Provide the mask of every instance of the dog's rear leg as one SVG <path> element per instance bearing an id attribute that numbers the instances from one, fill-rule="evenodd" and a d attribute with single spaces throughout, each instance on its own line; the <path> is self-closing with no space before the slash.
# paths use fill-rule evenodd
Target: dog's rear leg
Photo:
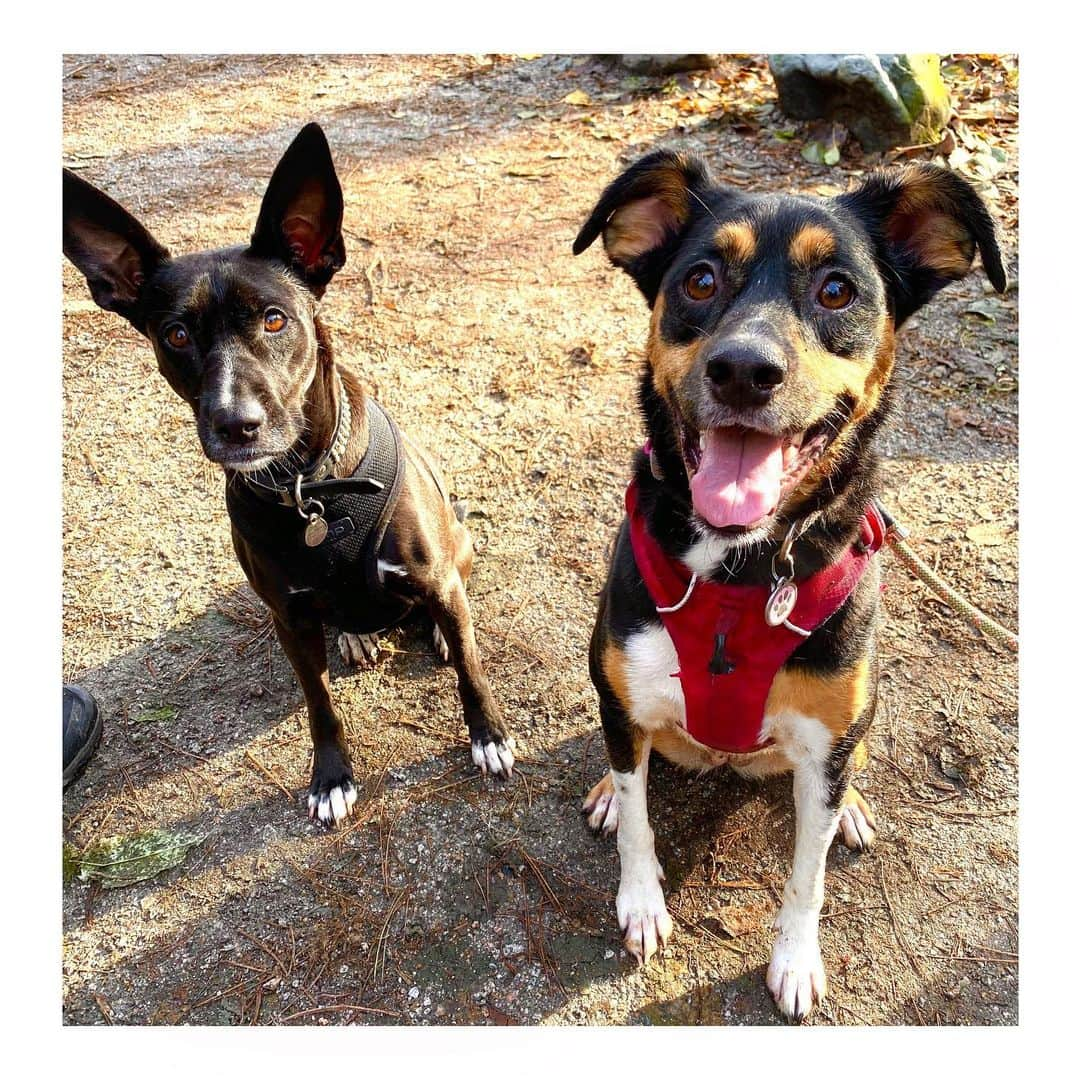
<path id="1" fill-rule="evenodd" d="M 497 708 L 484 672 L 476 641 L 464 583 L 456 567 L 428 601 L 431 613 L 448 649 L 457 673 L 459 693 L 470 737 L 473 761 L 483 773 L 510 777 L 514 762 L 514 744 Z"/>
<path id="2" fill-rule="evenodd" d="M 463 524 L 468 513 L 468 501 L 451 499 L 450 505 L 457 524 L 454 528 L 454 561 L 463 584 L 467 587 L 468 578 L 471 572 L 473 557 L 473 548 L 471 536 Z M 445 664 L 450 662 L 450 648 L 437 622 L 433 624 L 432 641 L 435 653 Z"/>
<path id="3" fill-rule="evenodd" d="M 343 632 L 337 638 L 338 648 L 344 662 L 348 665 L 359 667 L 371 667 L 378 658 L 378 633 L 362 634 L 354 634 Z"/>
<path id="4" fill-rule="evenodd" d="M 308 799 L 309 816 L 331 826 L 346 819 L 356 801 L 357 794 L 342 725 L 333 708 L 330 694 L 323 624 L 319 620 L 302 618 L 286 623 L 275 615 L 274 622 L 277 635 L 299 681 L 305 697 L 314 752 L 314 760 Z"/>
<path id="5" fill-rule="evenodd" d="M 616 831 L 618 823 L 618 802 L 610 770 L 590 791 L 583 801 L 581 808 L 587 819 L 588 825 L 596 835 L 609 836 Z"/>
<path id="6" fill-rule="evenodd" d="M 844 797 L 839 824 L 838 834 L 845 846 L 854 851 L 861 852 L 868 850 L 874 843 L 876 836 L 876 821 L 872 810 L 867 802 L 854 786 L 849 785 Z"/>

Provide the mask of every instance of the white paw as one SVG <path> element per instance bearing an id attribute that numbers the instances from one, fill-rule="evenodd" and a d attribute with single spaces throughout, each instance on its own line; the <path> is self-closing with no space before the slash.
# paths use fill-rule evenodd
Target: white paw
<path id="1" fill-rule="evenodd" d="M 766 982 L 780 1010 L 785 1016 L 797 1020 L 803 1019 L 826 995 L 826 978 L 815 928 L 798 931 L 781 930 L 774 944 L 771 960 L 766 976 Z"/>
<path id="2" fill-rule="evenodd" d="M 513 752 L 516 744 L 512 736 L 501 742 L 486 742 L 472 741 L 471 746 L 472 760 L 485 776 L 489 771 L 493 776 L 511 777 L 515 759 Z"/>
<path id="3" fill-rule="evenodd" d="M 360 635 L 345 633 L 341 633 L 338 638 L 338 648 L 345 663 L 360 667 L 366 667 L 374 663 L 378 655 L 378 634 L 366 634 Z"/>
<path id="4" fill-rule="evenodd" d="M 876 838 L 876 822 L 873 814 L 868 805 L 856 792 L 853 797 L 844 803 L 839 820 L 838 833 L 843 844 L 850 849 L 856 851 L 864 851 L 870 848 Z"/>
<path id="5" fill-rule="evenodd" d="M 590 792 L 583 803 L 582 810 L 587 816 L 587 824 L 594 832 L 609 836 L 617 831 L 619 814 L 618 807 L 618 798 L 608 776 Z"/>
<path id="6" fill-rule="evenodd" d="M 444 663 L 449 662 L 450 656 L 450 652 L 448 644 L 440 628 L 436 624 L 433 629 L 432 637 L 433 645 L 436 654 Z"/>
<path id="7" fill-rule="evenodd" d="M 622 876 L 616 903 L 618 923 L 624 934 L 624 945 L 628 952 L 636 958 L 639 964 L 645 964 L 667 941 L 673 929 L 672 920 L 667 910 L 660 882 L 664 876 L 659 863 L 654 859 L 655 869 L 651 874 L 646 866 L 643 873 Z"/>
<path id="8" fill-rule="evenodd" d="M 349 815 L 357 800 L 357 790 L 353 784 L 347 781 L 343 784 L 332 788 L 326 793 L 319 796 L 309 794 L 308 801 L 309 818 L 318 820 L 328 826 L 333 826 L 345 820 Z"/>

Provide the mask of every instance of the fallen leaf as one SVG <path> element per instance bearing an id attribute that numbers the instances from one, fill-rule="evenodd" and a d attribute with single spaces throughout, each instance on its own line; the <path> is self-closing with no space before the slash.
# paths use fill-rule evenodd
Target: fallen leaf
<path id="1" fill-rule="evenodd" d="M 830 166 L 836 165 L 840 159 L 840 149 L 847 140 L 847 130 L 843 125 L 835 123 L 821 123 L 814 125 L 810 133 L 810 139 L 802 148 L 801 155 L 804 159 L 815 164 Z"/>
<path id="2" fill-rule="evenodd" d="M 712 915 L 724 933 L 731 937 L 737 937 L 761 929 L 766 911 L 765 905 L 759 904 L 749 904 L 747 905 L 730 905 L 719 908 Z"/>
<path id="3" fill-rule="evenodd" d="M 980 754 L 976 753 L 966 754 L 956 747 L 946 743 L 939 750 L 938 756 L 939 766 L 943 774 L 950 779 L 959 781 L 969 786 L 977 782 L 982 771 L 983 760 Z"/>
<path id="4" fill-rule="evenodd" d="M 988 298 L 973 301 L 965 306 L 962 314 L 969 315 L 974 315 L 991 324 L 995 322 L 1002 309 L 999 302 Z"/>
<path id="5" fill-rule="evenodd" d="M 118 888 L 148 879 L 181 864 L 191 848 L 203 842 L 206 837 L 185 831 L 150 830 L 103 839 L 79 854 L 65 852 L 66 871 L 72 873 L 77 865 L 79 880 L 98 880 L 105 889 Z"/>
<path id="6" fill-rule="evenodd" d="M 591 104 L 591 99 L 588 94 L 580 90 L 576 90 L 567 94 L 561 99 L 563 103 L 578 106 L 586 106 Z"/>
<path id="7" fill-rule="evenodd" d="M 145 709 L 132 718 L 135 723 L 153 723 L 173 720 L 177 717 L 178 711 L 173 705 L 163 704 Z"/>
<path id="8" fill-rule="evenodd" d="M 1001 524 L 994 522 L 984 522 L 973 525 L 967 529 L 965 534 L 967 539 L 983 547 L 997 546 L 1008 542 L 1010 530 Z"/>
<path id="9" fill-rule="evenodd" d="M 948 424 L 953 427 L 962 427 L 966 426 L 977 427 L 981 421 L 979 417 L 969 411 L 959 407 L 952 407 L 946 411 L 945 417 Z"/>

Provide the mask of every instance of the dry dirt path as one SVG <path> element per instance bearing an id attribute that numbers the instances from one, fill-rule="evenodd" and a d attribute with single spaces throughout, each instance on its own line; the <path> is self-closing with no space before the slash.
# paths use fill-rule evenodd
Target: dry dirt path
<path id="1" fill-rule="evenodd" d="M 64 890 L 64 1012 L 67 1023 L 778 1023 L 763 977 L 777 897 L 789 865 L 794 826 L 788 782 L 753 784 L 723 774 L 691 779 L 658 762 L 650 800 L 677 933 L 663 961 L 639 972 L 621 950 L 614 920 L 615 850 L 589 836 L 576 807 L 605 765 L 585 650 L 632 451 L 641 437 L 633 400 L 647 313 L 629 282 L 611 271 L 596 249 L 574 260 L 569 244 L 598 191 L 623 163 L 661 141 L 697 147 L 734 184 L 836 190 L 859 160 L 832 171 L 802 162 L 761 60 L 732 61 L 703 80 L 638 80 L 593 59 L 539 57 L 65 58 L 64 162 L 123 201 L 175 250 L 237 242 L 249 233 L 271 168 L 301 124 L 318 118 L 328 133 L 345 190 L 348 261 L 323 306 L 339 350 L 406 427 L 439 454 L 469 505 L 479 556 L 470 590 L 489 676 L 517 733 L 522 768 L 512 783 L 499 786 L 472 774 L 451 671 L 434 663 L 421 628 L 399 630 L 373 671 L 331 670 L 362 787 L 358 820 L 332 836 L 309 824 L 301 808 L 309 751 L 301 697 L 278 645 L 270 644 L 230 549 L 220 474 L 201 458 L 189 415 L 160 378 L 138 335 L 94 307 L 78 274 L 64 263 L 64 675 L 93 689 L 107 718 L 102 750 L 64 800 L 65 838 L 76 846 L 141 828 L 187 826 L 207 837 L 180 869 L 114 892 L 75 881 Z M 1017 1018 L 1016 665 L 891 565 L 882 698 L 863 789 L 876 807 L 881 839 L 871 855 L 830 854 L 822 939 L 832 994 L 814 1023 L 1015 1023 Z M 915 530 L 917 547 L 983 608 L 1016 626 L 1016 293 L 988 301 L 976 275 L 921 314 L 901 341 L 899 410 L 888 436 L 888 505 Z M 1009 159 L 995 202 L 1015 270 L 1015 131 L 1006 122 L 993 128 Z"/>

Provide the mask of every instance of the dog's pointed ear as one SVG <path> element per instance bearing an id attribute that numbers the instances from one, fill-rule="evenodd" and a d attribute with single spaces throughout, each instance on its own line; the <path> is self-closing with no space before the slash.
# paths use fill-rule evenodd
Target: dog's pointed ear
<path id="1" fill-rule="evenodd" d="M 665 268 L 683 232 L 698 211 L 706 209 L 706 193 L 717 194 L 704 162 L 694 155 L 658 149 L 639 160 L 608 186 L 576 238 L 573 247 L 574 255 L 581 254 L 601 233 L 609 261 L 625 270 L 633 277 L 651 305 L 654 301 Z"/>
<path id="2" fill-rule="evenodd" d="M 154 269 L 169 259 L 169 252 L 132 215 L 104 193 L 71 171 L 64 169 L 62 190 L 63 252 L 85 276 L 95 302 L 104 309 L 118 313 L 127 319 L 142 333 L 146 332 L 140 304 L 142 288 Z"/>
<path id="3" fill-rule="evenodd" d="M 346 258 L 342 233 L 343 197 L 325 134 L 317 123 L 309 123 L 298 134 L 276 167 L 265 194 L 250 245 L 250 252 L 261 256 L 280 259 L 300 276 L 317 297 L 321 297 L 332 276 L 345 264 Z"/>
<path id="4" fill-rule="evenodd" d="M 886 282 L 893 298 L 896 326 L 900 324 L 949 282 L 962 278 L 970 271 L 977 248 L 986 274 L 996 290 L 1002 293 L 1008 285 L 993 219 L 971 183 L 947 169 L 926 162 L 871 172 L 858 187 L 838 198 L 837 202 L 855 214 L 867 229 L 875 245 L 877 257 L 886 270 Z"/>

